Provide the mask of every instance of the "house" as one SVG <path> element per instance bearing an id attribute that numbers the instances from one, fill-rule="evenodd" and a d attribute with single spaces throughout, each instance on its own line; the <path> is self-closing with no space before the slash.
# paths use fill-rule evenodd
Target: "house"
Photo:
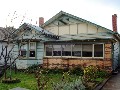
<path id="1" fill-rule="evenodd" d="M 58 38 L 58 36 L 46 30 L 42 29 L 43 28 L 27 23 L 22 24 L 19 28 L 18 28 L 16 32 L 15 31 L 16 36 L 14 40 L 16 42 L 14 47 L 13 52 L 15 58 L 18 57 L 16 60 L 16 65 L 18 69 L 25 69 L 30 66 L 36 64 L 41 64 L 43 63 L 44 47 L 44 42 L 46 41 L 57 40 Z"/>
<path id="2" fill-rule="evenodd" d="M 10 41 L 14 40 L 12 39 L 14 36 L 13 32 L 16 30 L 16 29 L 12 27 L 5 27 L 7 28 L 0 27 L 0 65 L 4 65 L 6 53 L 8 54 L 8 52 L 12 49 L 13 45 L 14 44 Z M 5 46 L 7 49 L 7 53 L 5 48 Z M 9 63 L 9 62 L 10 61 L 6 62 Z"/>
<path id="3" fill-rule="evenodd" d="M 43 61 L 44 66 L 48 68 L 56 68 L 54 67 L 61 68 L 69 68 L 82 65 L 83 66 L 88 66 L 90 65 L 99 66 L 105 69 L 105 70 L 112 71 L 116 69 L 120 64 L 119 59 L 120 61 L 120 36 L 118 32 L 117 31 L 117 16 L 115 13 L 112 17 L 113 31 L 101 26 L 86 20 L 70 14 L 62 11 L 60 11 L 60 12 L 44 23 L 41 27 L 59 36 L 59 39 L 51 41 L 47 40 L 49 41 L 44 42 L 44 46 L 45 50 Z"/>
<path id="4" fill-rule="evenodd" d="M 7 69 L 11 63 L 12 53 L 12 49 L 14 45 L 13 42 L 13 38 L 15 35 L 14 36 L 14 31 L 16 31 L 16 29 L 12 27 L 5 27 L 7 28 L 0 27 L 0 77 L 2 77 L 3 76 L 5 71 L 6 71 L 6 67 Z"/>

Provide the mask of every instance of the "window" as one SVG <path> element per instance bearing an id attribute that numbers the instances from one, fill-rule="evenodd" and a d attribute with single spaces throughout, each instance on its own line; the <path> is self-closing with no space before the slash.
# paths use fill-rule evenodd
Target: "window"
<path id="1" fill-rule="evenodd" d="M 92 57 L 92 46 L 94 45 L 90 44 L 92 45 L 88 44 L 83 44 L 82 47 L 82 57 Z"/>
<path id="2" fill-rule="evenodd" d="M 52 56 L 52 45 L 46 45 L 46 56 Z"/>
<path id="3" fill-rule="evenodd" d="M 72 56 L 81 57 L 81 51 L 82 49 L 81 45 L 72 45 L 73 49 L 72 52 Z"/>
<path id="4" fill-rule="evenodd" d="M 94 57 L 103 57 L 103 44 L 95 44 L 94 47 Z"/>
<path id="5" fill-rule="evenodd" d="M 53 56 L 61 56 L 61 50 L 62 52 L 61 48 L 61 45 L 53 45 Z"/>
<path id="6" fill-rule="evenodd" d="M 30 42 L 29 45 L 29 57 L 34 58 L 35 58 L 36 54 L 36 43 L 34 42 Z"/>
<path id="7" fill-rule="evenodd" d="M 27 57 L 27 44 L 23 43 L 25 44 L 21 44 L 21 45 L 20 48 L 21 46 L 20 51 L 20 56 L 23 57 Z"/>
<path id="8" fill-rule="evenodd" d="M 79 57 L 87 57 L 85 58 L 93 57 L 98 58 L 96 57 L 100 58 L 98 57 L 104 57 L 104 51 L 103 47 L 104 49 L 104 44 L 76 44 L 72 43 L 74 44 L 63 44 L 59 45 L 61 44 L 57 45 L 48 45 L 44 46 L 46 47 L 46 56 L 54 56 L 52 57 L 57 56 L 64 56 L 62 57 L 66 56 Z M 30 56 L 35 56 L 35 54 L 34 54 Z M 32 52 L 30 53 L 34 53 L 36 52 Z"/>
<path id="9" fill-rule="evenodd" d="M 62 56 L 71 56 L 71 45 L 62 45 Z"/>

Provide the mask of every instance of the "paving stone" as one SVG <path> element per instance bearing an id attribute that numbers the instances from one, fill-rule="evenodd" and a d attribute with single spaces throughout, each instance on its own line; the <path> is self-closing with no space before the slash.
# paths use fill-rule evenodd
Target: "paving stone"
<path id="1" fill-rule="evenodd" d="M 11 89 L 8 90 L 30 90 L 28 89 L 18 87 Z"/>

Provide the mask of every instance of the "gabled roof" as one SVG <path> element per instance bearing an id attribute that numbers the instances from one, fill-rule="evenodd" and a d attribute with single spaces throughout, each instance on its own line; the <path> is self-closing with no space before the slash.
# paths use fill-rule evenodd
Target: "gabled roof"
<path id="1" fill-rule="evenodd" d="M 33 29 L 41 33 L 47 37 L 58 39 L 59 37 L 59 36 L 52 33 L 47 30 L 43 29 L 42 28 L 28 23 L 25 23 L 19 27 L 19 29 L 22 28 L 26 28 L 27 30 L 31 29 L 29 30 Z M 18 29 L 18 31 L 19 31 L 19 30 Z"/>
<path id="2" fill-rule="evenodd" d="M 106 32 L 115 33 L 111 30 L 96 24 L 92 22 L 86 20 L 73 15 L 62 11 L 60 11 L 60 12 L 47 21 L 41 26 L 44 27 L 48 25 L 54 21 L 56 20 L 63 15 L 65 15 L 69 17 L 80 21 L 86 23 L 93 25 L 97 27 L 100 27 L 106 30 L 108 31 Z"/>

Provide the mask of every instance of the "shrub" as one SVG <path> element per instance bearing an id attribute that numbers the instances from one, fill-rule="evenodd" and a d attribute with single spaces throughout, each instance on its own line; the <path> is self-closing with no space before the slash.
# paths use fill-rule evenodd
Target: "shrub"
<path id="1" fill-rule="evenodd" d="M 94 80 L 96 77 L 97 67 L 91 65 L 91 66 L 86 67 L 84 70 L 84 75 L 83 76 L 84 80 L 88 82 L 89 81 L 94 81 Z"/>
<path id="2" fill-rule="evenodd" d="M 82 82 L 82 78 L 80 77 L 77 79 L 73 81 L 71 79 L 70 81 L 69 72 L 65 72 L 63 75 L 63 76 L 62 80 L 57 83 L 53 83 L 53 90 L 85 90 L 85 87 Z"/>
<path id="3" fill-rule="evenodd" d="M 35 76 L 37 83 L 38 90 L 45 90 L 47 87 L 46 86 L 49 80 L 49 78 L 47 74 L 48 72 L 44 70 L 39 67 L 38 68 L 35 73 Z M 44 74 L 43 75 L 43 73 L 44 73 Z"/>
<path id="4" fill-rule="evenodd" d="M 90 81 L 91 82 L 95 81 L 96 78 L 105 78 L 108 74 L 105 70 L 98 68 L 100 67 L 95 66 L 91 66 L 93 65 L 89 66 L 85 68 L 84 69 L 84 73 L 83 77 L 86 82 Z"/>
<path id="5" fill-rule="evenodd" d="M 53 90 L 85 90 L 85 87 L 82 83 L 81 79 L 78 79 L 74 81 L 69 83 L 62 82 L 58 83 L 55 85 L 54 84 Z"/>
<path id="6" fill-rule="evenodd" d="M 83 76 L 83 69 L 79 66 L 77 67 L 73 67 L 75 68 L 70 69 L 70 73 L 73 74 L 74 74 L 78 75 Z"/>
<path id="7" fill-rule="evenodd" d="M 100 70 L 96 72 L 96 76 L 100 78 L 104 78 L 108 76 L 108 75 L 107 71 L 103 70 Z"/>
<path id="8" fill-rule="evenodd" d="M 35 73 L 35 71 L 41 66 L 37 64 L 36 64 L 29 66 L 25 71 L 25 72 L 30 73 Z"/>
<path id="9" fill-rule="evenodd" d="M 63 73 L 63 69 L 55 68 L 53 69 L 46 69 L 49 71 L 47 72 L 53 74 L 57 74 L 61 73 L 62 74 Z"/>

